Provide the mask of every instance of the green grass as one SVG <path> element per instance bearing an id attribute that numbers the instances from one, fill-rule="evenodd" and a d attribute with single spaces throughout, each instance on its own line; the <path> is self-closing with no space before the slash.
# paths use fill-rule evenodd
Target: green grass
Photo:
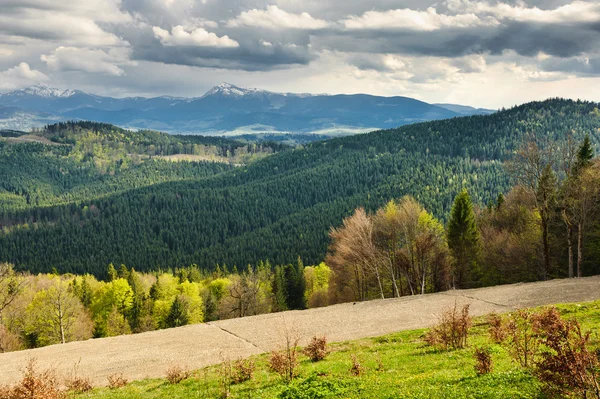
<path id="1" fill-rule="evenodd" d="M 332 353 L 324 361 L 313 363 L 302 355 L 299 370 L 299 377 L 288 385 L 267 368 L 268 354 L 255 357 L 257 370 L 253 379 L 244 383 L 232 386 L 230 398 L 284 398 L 288 399 L 329 398 L 449 398 L 544 398 L 538 382 L 533 376 L 516 365 L 502 346 L 490 344 L 485 319 L 476 319 L 470 335 L 468 348 L 454 351 L 437 351 L 427 346 L 422 339 L 426 330 L 407 331 L 375 338 L 331 344 Z M 174 386 L 160 378 L 134 382 L 123 388 L 114 389 L 98 388 L 89 393 L 71 396 L 75 398 L 129 399 L 138 398 L 222 398 L 218 365 L 195 372 L 192 378 Z M 575 317 L 581 322 L 584 329 L 593 331 L 593 341 L 596 346 L 599 342 L 597 328 L 600 324 L 600 301 L 581 304 L 558 305 L 560 312 L 568 318 Z M 473 348 L 487 345 L 491 348 L 494 366 L 493 373 L 479 377 L 474 370 Z M 361 376 L 355 377 L 350 374 L 352 353 L 356 355 L 365 370 Z M 378 370 L 378 358 L 384 366 L 383 370 Z"/>

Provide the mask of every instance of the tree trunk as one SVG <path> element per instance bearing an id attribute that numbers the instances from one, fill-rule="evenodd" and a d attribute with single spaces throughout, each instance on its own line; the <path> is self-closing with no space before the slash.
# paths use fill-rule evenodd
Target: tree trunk
<path id="1" fill-rule="evenodd" d="M 572 228 L 569 224 L 567 227 L 567 231 L 568 253 L 568 270 L 569 278 L 573 278 L 574 276 L 573 252 L 572 232 Z"/>
<path id="2" fill-rule="evenodd" d="M 572 224 L 567 215 L 566 211 L 563 207 L 562 214 L 563 220 L 567 228 L 567 233 L 568 255 L 568 277 L 573 279 L 574 275 L 573 254 L 573 243 L 572 239 L 573 229 Z"/>
<path id="3" fill-rule="evenodd" d="M 542 240 L 543 240 L 544 265 L 543 276 L 543 280 L 548 280 L 548 275 L 550 268 L 549 242 L 548 235 L 548 222 L 546 216 L 543 216 L 541 221 L 543 234 Z"/>
<path id="4" fill-rule="evenodd" d="M 578 253 L 577 256 L 577 277 L 582 277 L 582 273 L 583 249 L 583 235 L 584 223 L 582 220 L 578 225 L 578 236 L 577 249 Z"/>
<path id="5" fill-rule="evenodd" d="M 379 271 L 377 267 L 375 267 L 375 271 L 376 277 L 378 284 L 380 292 L 381 299 L 385 299 L 383 288 L 380 276 Z"/>

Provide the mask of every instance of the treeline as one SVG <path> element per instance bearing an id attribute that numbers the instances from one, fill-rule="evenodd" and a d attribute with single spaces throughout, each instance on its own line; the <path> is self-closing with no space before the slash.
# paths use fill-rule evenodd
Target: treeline
<path id="1" fill-rule="evenodd" d="M 413 198 L 406 196 L 370 214 L 361 207 L 345 219 L 342 226 L 330 231 L 331 243 L 326 260 L 333 270 L 330 298 L 332 302 L 394 297 L 441 291 L 451 288 L 466 288 L 565 277 L 578 277 L 600 273 L 600 159 L 593 159 L 595 151 L 587 135 L 579 145 L 570 138 L 559 144 L 545 140 L 528 141 L 520 147 L 507 167 L 518 184 L 505 195 L 501 194 L 486 207 L 475 207 L 465 189 L 455 199 L 446 228 Z"/>
<path id="2" fill-rule="evenodd" d="M 61 272 L 90 273 L 104 278 L 106 263 L 125 264 L 144 272 L 162 267 L 174 268 L 196 264 L 211 271 L 217 263 L 240 266 L 266 258 L 277 264 L 288 264 L 300 256 L 308 263 L 317 264 L 325 258 L 329 244 L 328 229 L 338 224 L 360 206 L 371 214 L 394 198 L 410 195 L 442 223 L 447 224 L 454 199 L 466 187 L 474 204 L 481 206 L 496 200 L 498 193 L 507 193 L 514 184 L 503 163 L 513 157 L 519 146 L 531 132 L 550 141 L 562 141 L 569 134 L 579 143 L 588 132 L 592 143 L 598 143 L 600 113 L 596 103 L 555 99 L 525 105 L 487 116 L 478 116 L 416 124 L 395 129 L 307 144 L 207 179 L 198 179 L 158 184 L 80 203 L 31 209 L 15 214 L 8 212 L 4 218 L 15 227 L 0 234 L 0 259 L 14 264 L 17 268 L 34 272 L 48 272 L 52 266 Z"/>
<path id="3" fill-rule="evenodd" d="M 267 262 L 261 262 L 255 267 L 250 266 L 240 271 L 223 266 L 210 273 L 200 270 L 197 266 L 149 274 L 139 273 L 122 265 L 117 270 L 112 264 L 107 267 L 107 281 L 99 281 L 91 275 L 17 274 L 9 264 L 0 264 L 0 353 L 15 350 L 88 339 L 94 337 L 107 337 L 175 327 L 202 322 L 294 309 L 328 305 L 328 288 L 331 271 L 325 264 L 305 267 L 299 258 L 297 263 L 273 267 Z"/>

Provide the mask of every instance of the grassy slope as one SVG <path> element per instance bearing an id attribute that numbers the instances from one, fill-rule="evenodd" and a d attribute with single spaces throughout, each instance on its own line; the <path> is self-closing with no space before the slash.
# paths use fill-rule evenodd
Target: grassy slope
<path id="1" fill-rule="evenodd" d="M 287 388 L 278 376 L 269 371 L 267 364 L 268 355 L 256 356 L 257 370 L 253 380 L 232 387 L 231 398 L 314 398 L 329 397 L 354 398 L 544 398 L 534 377 L 519 368 L 500 345 L 491 345 L 495 371 L 485 376 L 477 376 L 474 370 L 473 347 L 488 345 L 487 326 L 483 319 L 476 319 L 469 341 L 469 348 L 448 352 L 435 351 L 423 344 L 422 337 L 425 330 L 407 331 L 376 338 L 340 343 L 331 345 L 333 352 L 325 361 L 312 363 L 302 355 L 298 379 Z M 192 378 L 178 385 L 170 385 L 166 381 L 157 379 L 134 382 L 123 388 L 113 390 L 101 388 L 86 394 L 74 395 L 75 398 L 108 398 L 112 399 L 151 398 L 217 398 L 221 396 L 218 367 L 211 367 L 195 372 Z M 559 305 L 562 314 L 568 317 L 575 317 L 582 322 L 584 330 L 596 330 L 600 324 L 600 300 L 592 303 Z M 350 373 L 352 353 L 356 355 L 365 370 L 364 374 L 354 378 Z M 384 367 L 383 371 L 377 370 L 379 357 Z M 596 333 L 593 337 L 595 346 L 599 344 L 599 337 Z M 286 389 L 288 393 L 296 391 L 296 395 L 281 396 Z M 317 391 L 325 395 L 319 396 Z"/>

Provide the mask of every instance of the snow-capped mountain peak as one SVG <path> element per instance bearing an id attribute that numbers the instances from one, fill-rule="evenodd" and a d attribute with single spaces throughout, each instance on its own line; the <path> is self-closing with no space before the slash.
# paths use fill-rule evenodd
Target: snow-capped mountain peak
<path id="1" fill-rule="evenodd" d="M 76 94 L 77 92 L 76 90 L 66 89 L 59 89 L 55 88 L 42 84 L 38 84 L 24 89 L 14 91 L 6 94 L 8 96 L 25 96 L 23 95 L 36 96 L 46 98 L 65 98 L 70 97 Z"/>
<path id="2" fill-rule="evenodd" d="M 209 90 L 203 97 L 218 95 L 230 97 L 241 97 L 249 94 L 268 93 L 265 90 L 250 88 L 251 89 L 243 88 L 227 83 L 222 83 Z"/>

